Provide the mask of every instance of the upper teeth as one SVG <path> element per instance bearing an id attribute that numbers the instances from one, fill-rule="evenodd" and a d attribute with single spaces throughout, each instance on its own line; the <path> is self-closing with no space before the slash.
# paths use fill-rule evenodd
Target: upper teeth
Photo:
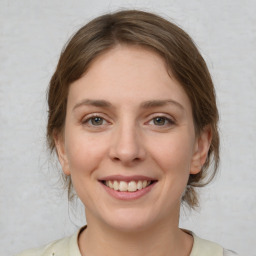
<path id="1" fill-rule="evenodd" d="M 128 182 L 124 181 L 115 181 L 117 180 L 112 181 L 108 180 L 109 181 L 105 181 L 105 185 L 115 190 L 121 191 L 123 192 L 130 191 L 128 192 L 133 192 L 137 190 L 140 190 L 144 188 L 150 184 L 150 181 L 145 180 L 143 181 L 132 181 Z"/>

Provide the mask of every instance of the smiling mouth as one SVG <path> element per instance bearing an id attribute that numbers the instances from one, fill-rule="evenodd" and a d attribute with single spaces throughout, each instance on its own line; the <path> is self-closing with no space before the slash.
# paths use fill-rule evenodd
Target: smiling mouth
<path id="1" fill-rule="evenodd" d="M 135 192 L 139 190 L 141 190 L 151 185 L 157 181 L 153 180 L 145 180 L 131 181 L 127 182 L 125 181 L 109 180 L 105 180 L 101 182 L 106 186 L 116 191 L 125 192 Z"/>

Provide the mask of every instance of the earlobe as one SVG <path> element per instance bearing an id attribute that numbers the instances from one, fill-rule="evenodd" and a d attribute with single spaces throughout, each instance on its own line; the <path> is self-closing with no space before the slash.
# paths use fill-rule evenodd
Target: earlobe
<path id="1" fill-rule="evenodd" d="M 212 136 L 211 126 L 206 126 L 197 138 L 196 141 L 194 152 L 194 154 L 192 158 L 191 166 L 190 170 L 190 174 L 196 174 L 200 172 L 207 158 L 209 149 L 211 144 Z"/>
<path id="2" fill-rule="evenodd" d="M 57 153 L 58 158 L 63 170 L 64 174 L 69 175 L 70 175 L 70 172 L 69 165 L 67 157 L 65 148 L 65 144 L 64 139 L 62 134 L 58 134 L 56 133 L 54 137 L 54 140 Z"/>

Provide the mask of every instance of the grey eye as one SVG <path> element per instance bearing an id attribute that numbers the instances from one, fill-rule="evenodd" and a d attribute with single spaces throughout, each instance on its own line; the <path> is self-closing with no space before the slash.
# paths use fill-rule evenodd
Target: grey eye
<path id="1" fill-rule="evenodd" d="M 90 121 L 92 125 L 97 126 L 102 125 L 104 121 L 104 119 L 100 117 L 93 117 L 89 119 L 91 120 Z"/>
<path id="2" fill-rule="evenodd" d="M 165 117 L 157 117 L 153 119 L 153 123 L 156 125 L 161 126 L 166 124 L 167 120 Z"/>

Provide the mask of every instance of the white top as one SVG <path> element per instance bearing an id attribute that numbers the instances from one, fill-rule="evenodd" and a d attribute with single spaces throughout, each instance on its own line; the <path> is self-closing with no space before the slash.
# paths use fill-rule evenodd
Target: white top
<path id="1" fill-rule="evenodd" d="M 81 254 L 78 245 L 78 236 L 81 229 L 73 235 L 53 242 L 45 246 L 35 249 L 27 250 L 19 254 L 15 256 L 81 256 Z M 190 256 L 234 256 L 238 254 L 224 249 L 219 245 L 213 242 L 199 238 L 193 232 L 188 232 L 193 236 L 194 240 L 193 247 Z"/>

